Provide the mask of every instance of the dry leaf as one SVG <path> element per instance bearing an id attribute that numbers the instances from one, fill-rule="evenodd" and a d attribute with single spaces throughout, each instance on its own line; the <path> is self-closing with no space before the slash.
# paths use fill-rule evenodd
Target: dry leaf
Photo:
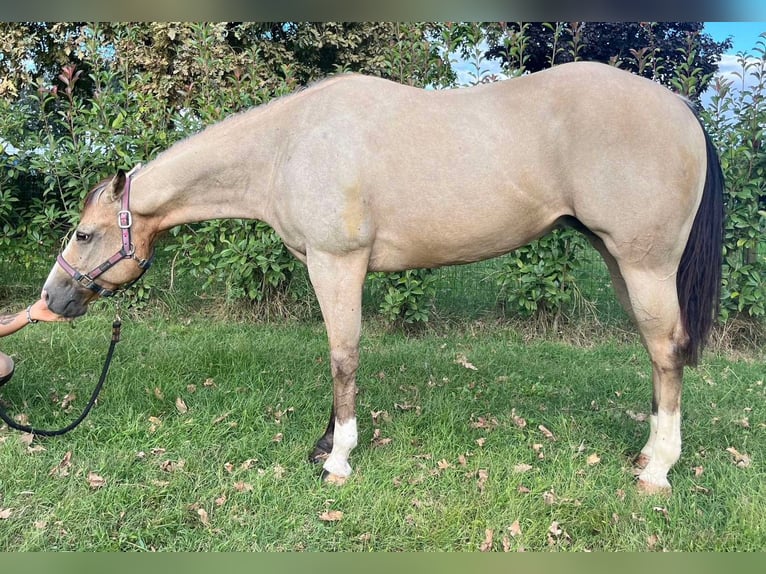
<path id="1" fill-rule="evenodd" d="M 61 478 L 69 475 L 69 470 L 68 470 L 71 464 L 72 451 L 67 451 L 61 462 L 50 470 L 49 475 L 52 476 Z"/>
<path id="2" fill-rule="evenodd" d="M 494 531 L 491 529 L 485 529 L 485 538 L 480 547 L 480 552 L 488 552 L 492 550 L 494 534 Z"/>
<path id="3" fill-rule="evenodd" d="M 178 397 L 175 400 L 175 404 L 177 411 L 181 414 L 185 414 L 188 412 L 188 408 L 186 404 L 182 398 Z"/>
<path id="4" fill-rule="evenodd" d="M 637 413 L 631 410 L 625 410 L 626 414 L 633 420 L 637 422 L 643 422 L 647 420 L 648 416 L 647 414 L 643 413 Z"/>
<path id="5" fill-rule="evenodd" d="M 545 503 L 551 505 L 555 504 L 557 500 L 557 498 L 553 490 L 551 489 L 550 491 L 546 491 L 542 496 L 544 500 Z"/>
<path id="6" fill-rule="evenodd" d="M 246 459 L 242 464 L 241 462 L 240 468 L 243 470 L 248 470 L 254 466 L 254 464 L 258 462 L 258 460 L 257 459 L 249 458 L 251 459 Z"/>
<path id="7" fill-rule="evenodd" d="M 595 452 L 587 457 L 586 462 L 589 466 L 592 466 L 598 464 L 601 460 L 601 459 Z"/>
<path id="8" fill-rule="evenodd" d="M 249 492 L 253 490 L 253 486 L 250 484 L 245 482 L 239 481 L 234 483 L 233 488 L 238 492 Z"/>
<path id="9" fill-rule="evenodd" d="M 47 526 L 47 521 L 42 520 L 38 520 L 33 523 L 34 527 L 38 529 L 45 529 Z"/>
<path id="10" fill-rule="evenodd" d="M 523 463 L 518 463 L 520 464 L 516 464 L 513 468 L 513 471 L 519 473 L 523 473 L 533 469 L 534 467 L 531 465 Z"/>
<path id="11" fill-rule="evenodd" d="M 693 468 L 695 478 L 696 477 L 698 477 L 702 475 L 704 471 L 704 467 L 700 465 Z"/>
<path id="12" fill-rule="evenodd" d="M 187 392 L 191 393 L 189 394 L 193 394 L 196 392 L 197 388 L 198 387 L 194 384 L 188 384 L 186 388 L 187 388 Z"/>
<path id="13" fill-rule="evenodd" d="M 373 432 L 372 445 L 376 447 L 384 446 L 392 442 L 392 438 L 381 438 L 381 432 L 379 428 L 375 428 Z"/>
<path id="14" fill-rule="evenodd" d="M 13 511 L 9 508 L 4 509 L 0 508 L 0 520 L 5 520 L 9 519 Z"/>
<path id="15" fill-rule="evenodd" d="M 471 370 L 477 371 L 478 369 L 471 363 L 467 359 L 466 354 L 458 354 L 454 362 L 465 368 Z"/>
<path id="16" fill-rule="evenodd" d="M 670 521 L 669 514 L 667 508 L 663 507 L 655 506 L 653 510 L 662 514 L 666 522 L 669 523 Z"/>
<path id="17" fill-rule="evenodd" d="M 283 433 L 280 432 L 273 436 L 271 440 L 274 442 L 278 443 L 282 441 L 283 437 Z"/>
<path id="18" fill-rule="evenodd" d="M 647 546 L 649 550 L 653 550 L 658 543 L 659 543 L 659 539 L 657 535 L 653 534 L 647 537 Z"/>
<path id="19" fill-rule="evenodd" d="M 479 469 L 477 473 L 478 477 L 477 484 L 480 493 L 483 493 L 485 484 L 488 478 L 488 471 L 485 469 Z"/>
<path id="20" fill-rule="evenodd" d="M 486 439 L 485 437 L 481 437 L 475 440 L 476 443 L 480 448 L 483 447 L 486 441 Z"/>
<path id="21" fill-rule="evenodd" d="M 520 535 L 523 533 L 522 532 L 519 521 L 517 518 L 508 528 L 508 530 L 511 536 L 515 538 L 515 537 Z"/>
<path id="22" fill-rule="evenodd" d="M 282 479 L 284 475 L 284 473 L 286 469 L 279 464 L 276 464 L 273 469 L 274 473 L 274 477 L 277 479 Z"/>
<path id="23" fill-rule="evenodd" d="M 751 459 L 749 455 L 743 453 L 739 453 L 734 447 L 730 447 L 725 450 L 733 455 L 734 461 L 737 467 L 744 468 L 749 467 L 751 463 Z"/>
<path id="24" fill-rule="evenodd" d="M 153 391 L 154 396 L 159 400 L 164 400 L 164 395 L 160 388 L 159 387 L 155 387 Z"/>
<path id="25" fill-rule="evenodd" d="M 87 480 L 90 488 L 93 489 L 97 489 L 105 486 L 106 482 L 104 478 L 93 472 L 89 472 L 87 476 Z"/>
<path id="26" fill-rule="evenodd" d="M 174 472 L 180 470 L 185 466 L 185 462 L 182 458 L 177 461 L 167 460 L 163 461 L 160 465 L 160 469 L 166 472 Z"/>
<path id="27" fill-rule="evenodd" d="M 511 548 L 511 544 L 510 540 L 507 535 L 503 535 L 502 542 L 503 552 L 510 552 Z"/>
<path id="28" fill-rule="evenodd" d="M 231 413 L 232 412 L 227 412 L 213 419 L 212 424 L 215 425 L 225 420 Z"/>
<path id="29" fill-rule="evenodd" d="M 198 508 L 196 511 L 203 525 L 208 526 L 209 526 L 209 517 L 207 511 L 203 508 Z"/>
<path id="30" fill-rule="evenodd" d="M 487 419 L 484 417 L 480 417 L 475 421 L 471 422 L 470 426 L 473 428 L 480 429 L 492 430 L 498 426 L 499 424 L 496 418 L 494 417 Z"/>
<path id="31" fill-rule="evenodd" d="M 69 392 L 71 393 L 67 393 L 62 401 L 60 406 L 62 410 L 65 410 L 73 403 L 76 398 L 76 394 L 73 392 Z"/>
<path id="32" fill-rule="evenodd" d="M 213 379 L 212 378 L 208 378 L 204 381 L 203 386 L 203 387 L 207 388 L 211 388 L 216 386 Z"/>
<path id="33" fill-rule="evenodd" d="M 518 493 L 523 494 L 527 494 L 531 493 L 531 489 L 523 485 L 519 485 L 517 489 Z"/>
<path id="34" fill-rule="evenodd" d="M 467 464 L 467 460 L 465 455 L 459 455 L 458 459 L 458 463 L 462 466 L 466 466 Z"/>
<path id="35" fill-rule="evenodd" d="M 19 436 L 19 440 L 21 444 L 28 447 L 33 443 L 34 437 L 35 435 L 31 433 L 23 433 Z"/>
<path id="36" fill-rule="evenodd" d="M 556 440 L 552 432 L 543 425 L 539 425 L 538 428 L 546 438 L 552 441 Z"/>
<path id="37" fill-rule="evenodd" d="M 226 495 L 222 493 L 222 495 L 216 498 L 215 501 L 216 506 L 220 507 L 224 505 L 227 499 Z"/>
<path id="38" fill-rule="evenodd" d="M 149 430 L 152 434 L 153 433 L 162 425 L 162 421 L 158 417 L 150 416 L 149 418 L 150 426 Z"/>
<path id="39" fill-rule="evenodd" d="M 437 467 L 441 470 L 445 470 L 451 467 L 452 465 L 445 459 L 441 459 L 441 460 L 437 462 Z"/>
<path id="40" fill-rule="evenodd" d="M 526 427 L 527 423 L 525 419 L 521 417 L 516 415 L 515 409 L 512 409 L 511 416 L 514 423 L 517 427 L 522 429 Z"/>
<path id="41" fill-rule="evenodd" d="M 331 511 L 325 511 L 319 515 L 319 519 L 326 522 L 333 522 L 340 521 L 343 517 L 343 511 L 333 510 Z"/>

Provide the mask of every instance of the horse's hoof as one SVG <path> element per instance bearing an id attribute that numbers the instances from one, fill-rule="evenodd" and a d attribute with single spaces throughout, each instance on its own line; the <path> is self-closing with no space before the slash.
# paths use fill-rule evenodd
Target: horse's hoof
<path id="1" fill-rule="evenodd" d="M 638 479 L 637 484 L 637 488 L 640 494 L 650 496 L 660 496 L 669 497 L 672 493 L 672 487 L 669 485 L 658 485 L 650 483 L 642 479 Z"/>
<path id="2" fill-rule="evenodd" d="M 346 481 L 348 477 L 341 476 L 331 473 L 324 469 L 323 468 L 321 475 L 321 481 L 327 484 L 331 484 L 337 486 L 342 486 Z"/>

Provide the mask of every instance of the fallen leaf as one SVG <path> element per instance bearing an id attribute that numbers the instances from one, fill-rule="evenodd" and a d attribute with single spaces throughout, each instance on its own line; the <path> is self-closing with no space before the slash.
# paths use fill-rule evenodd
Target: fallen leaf
<path id="1" fill-rule="evenodd" d="M 159 400 L 164 400 L 164 395 L 160 388 L 159 387 L 155 387 L 153 391 L 154 396 Z"/>
<path id="2" fill-rule="evenodd" d="M 511 548 L 511 544 L 510 540 L 507 535 L 503 535 L 502 542 L 503 552 L 510 552 Z"/>
<path id="3" fill-rule="evenodd" d="M 523 463 L 518 463 L 520 464 L 516 464 L 513 468 L 513 471 L 519 473 L 523 473 L 533 469 L 534 467 L 531 465 Z"/>
<path id="4" fill-rule="evenodd" d="M 22 445 L 29 447 L 33 443 L 34 437 L 35 435 L 31 433 L 23 433 L 19 436 L 19 440 Z"/>
<path id="5" fill-rule="evenodd" d="M 485 484 L 488 478 L 488 471 L 485 469 L 479 469 L 477 473 L 478 477 L 477 484 L 480 493 L 483 493 L 484 491 Z"/>
<path id="6" fill-rule="evenodd" d="M 250 458 L 241 463 L 240 468 L 243 470 L 248 470 L 254 466 L 254 464 L 258 462 L 258 460 L 253 458 Z"/>
<path id="7" fill-rule="evenodd" d="M 61 462 L 50 470 L 49 475 L 52 476 L 61 478 L 69 475 L 69 468 L 71 464 L 72 451 L 67 451 Z"/>
<path id="8" fill-rule="evenodd" d="M 494 531 L 491 529 L 485 529 L 485 538 L 480 547 L 480 552 L 488 552 L 492 550 L 494 534 Z"/>
<path id="9" fill-rule="evenodd" d="M 509 526 L 507 530 L 508 530 L 511 536 L 515 538 L 517 536 L 521 535 L 522 531 L 520 525 L 519 520 L 517 519 Z"/>
<path id="10" fill-rule="evenodd" d="M 177 461 L 168 460 L 163 461 L 160 465 L 160 469 L 166 472 L 174 472 L 180 470 L 185 466 L 185 462 L 182 458 Z"/>
<path id="11" fill-rule="evenodd" d="M 516 415 L 515 409 L 512 409 L 511 415 L 512 419 L 512 420 L 517 427 L 522 429 L 526 427 L 527 423 L 525 419 L 521 417 Z"/>
<path id="12" fill-rule="evenodd" d="M 601 459 L 595 452 L 587 457 L 586 462 L 589 466 L 592 466 L 598 464 L 601 460 Z"/>
<path id="13" fill-rule="evenodd" d="M 223 421 L 230 416 L 231 412 L 227 412 L 213 419 L 212 424 L 215 425 Z"/>
<path id="14" fill-rule="evenodd" d="M 204 381 L 203 386 L 203 387 L 208 388 L 212 388 L 217 386 L 212 378 L 208 378 Z"/>
<path id="15" fill-rule="evenodd" d="M 186 388 L 187 388 L 187 392 L 191 393 L 189 394 L 193 394 L 196 392 L 197 388 L 196 384 L 188 384 Z"/>
<path id="16" fill-rule="evenodd" d="M 162 425 L 162 421 L 158 417 L 150 416 L 148 419 L 150 423 L 150 427 L 149 430 L 152 434 L 153 433 Z"/>
<path id="17" fill-rule="evenodd" d="M 543 425 L 539 425 L 538 428 L 546 438 L 552 441 L 556 440 L 552 432 Z"/>
<path id="18" fill-rule="evenodd" d="M 215 501 L 216 506 L 220 507 L 224 505 L 227 499 L 226 495 L 222 493 L 222 495 L 216 498 Z"/>
<path id="19" fill-rule="evenodd" d="M 283 437 L 283 433 L 280 432 L 273 436 L 271 440 L 272 440 L 272 442 L 278 443 L 282 441 Z"/>
<path id="20" fill-rule="evenodd" d="M 441 470 L 445 470 L 451 467 L 452 465 L 445 459 L 441 459 L 441 460 L 437 462 L 437 467 Z"/>
<path id="21" fill-rule="evenodd" d="M 241 481 L 239 481 L 234 483 L 233 487 L 236 491 L 241 493 L 244 492 L 248 492 L 253 491 L 253 487 L 251 484 Z"/>
<path id="22" fill-rule="evenodd" d="M 73 392 L 71 392 L 66 394 L 60 405 L 61 409 L 65 410 L 73 403 L 76 398 L 76 394 Z"/>
<path id="23" fill-rule="evenodd" d="M 662 514 L 664 518 L 667 523 L 670 523 L 670 520 L 668 511 L 666 507 L 654 506 L 653 510 Z"/>
<path id="24" fill-rule="evenodd" d="M 175 404 L 177 411 L 181 414 L 185 414 L 188 412 L 188 408 L 186 404 L 182 398 L 178 397 L 176 397 Z"/>
<path id="25" fill-rule="evenodd" d="M 700 465 L 693 468 L 695 478 L 696 477 L 698 477 L 702 475 L 704 471 L 704 467 Z"/>
<path id="26" fill-rule="evenodd" d="M 465 368 L 470 370 L 477 371 L 477 367 L 468 361 L 465 354 L 458 354 L 454 362 Z"/>
<path id="27" fill-rule="evenodd" d="M 751 463 L 751 459 L 749 455 L 743 453 L 739 453 L 734 447 L 729 447 L 725 450 L 733 455 L 734 461 L 737 467 L 744 468 L 749 467 Z"/>
<path id="28" fill-rule="evenodd" d="M 33 523 L 34 527 L 38 529 L 45 529 L 47 526 L 47 521 L 42 520 L 38 520 Z"/>
<path id="29" fill-rule="evenodd" d="M 0 508 L 0 520 L 5 520 L 9 519 L 12 514 L 12 509 L 8 508 L 4 509 Z"/>
<path id="30" fill-rule="evenodd" d="M 625 410 L 626 414 L 633 420 L 637 422 L 643 422 L 647 420 L 648 419 L 648 415 L 644 413 L 637 413 L 631 410 Z"/>
<path id="31" fill-rule="evenodd" d="M 659 540 L 658 536 L 656 534 L 652 534 L 647 537 L 647 546 L 649 550 L 653 550 L 657 544 L 658 544 Z"/>
<path id="32" fill-rule="evenodd" d="M 282 479 L 284 475 L 284 473 L 286 469 L 279 464 L 274 465 L 274 477 L 277 479 Z"/>
<path id="33" fill-rule="evenodd" d="M 331 511 L 327 511 L 323 512 L 319 515 L 319 519 L 326 522 L 333 522 L 340 521 L 343 517 L 343 511 L 333 510 Z"/>
<path id="34" fill-rule="evenodd" d="M 481 437 L 475 440 L 476 444 L 480 447 L 483 447 L 486 442 L 486 438 L 485 437 Z"/>
<path id="35" fill-rule="evenodd" d="M 519 485 L 517 489 L 518 493 L 523 494 L 527 494 L 531 493 L 531 489 L 523 485 Z"/>
<path id="36" fill-rule="evenodd" d="M 546 491 L 542 496 L 545 503 L 551 505 L 555 504 L 557 500 L 557 498 L 553 490 L 551 489 L 550 491 Z"/>
<path id="37" fill-rule="evenodd" d="M 209 526 L 209 517 L 207 511 L 203 508 L 198 508 L 196 511 L 203 525 L 208 526 Z"/>
<path id="38" fill-rule="evenodd" d="M 104 478 L 97 474 L 93 472 L 89 472 L 87 476 L 87 480 L 90 488 L 93 489 L 97 489 L 105 486 L 106 482 Z"/>
<path id="39" fill-rule="evenodd" d="M 467 460 L 466 456 L 461 454 L 461 455 L 458 456 L 458 463 L 462 466 L 466 466 L 467 464 Z"/>
<path id="40" fill-rule="evenodd" d="M 391 438 L 381 438 L 381 432 L 380 428 L 375 428 L 373 432 L 372 445 L 378 447 L 384 446 L 392 442 Z"/>
<path id="41" fill-rule="evenodd" d="M 492 430 L 498 426 L 499 424 L 496 418 L 492 417 L 488 419 L 480 416 L 476 421 L 471 422 L 470 426 L 473 428 L 480 429 Z"/>

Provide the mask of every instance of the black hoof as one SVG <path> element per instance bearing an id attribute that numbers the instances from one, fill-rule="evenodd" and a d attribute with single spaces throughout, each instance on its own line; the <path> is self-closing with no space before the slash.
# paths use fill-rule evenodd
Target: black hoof
<path id="1" fill-rule="evenodd" d="M 309 461 L 314 464 L 322 464 L 328 457 L 332 449 L 332 442 L 324 437 L 321 437 L 315 446 L 313 451 L 308 456 Z"/>

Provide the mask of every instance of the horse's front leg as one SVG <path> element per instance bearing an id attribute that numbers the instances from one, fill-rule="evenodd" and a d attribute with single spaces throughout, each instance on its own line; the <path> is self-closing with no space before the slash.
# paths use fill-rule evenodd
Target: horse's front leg
<path id="1" fill-rule="evenodd" d="M 322 311 L 328 336 L 333 387 L 333 408 L 327 429 L 310 456 L 311 460 L 319 460 L 330 449 L 323 465 L 323 478 L 329 481 L 341 482 L 351 474 L 349 455 L 357 443 L 357 426 L 355 410 L 356 386 L 356 373 L 359 363 L 359 343 L 361 331 L 361 309 L 363 284 L 366 273 L 369 255 L 367 251 L 336 255 L 312 251 L 306 255 L 309 275 Z"/>

